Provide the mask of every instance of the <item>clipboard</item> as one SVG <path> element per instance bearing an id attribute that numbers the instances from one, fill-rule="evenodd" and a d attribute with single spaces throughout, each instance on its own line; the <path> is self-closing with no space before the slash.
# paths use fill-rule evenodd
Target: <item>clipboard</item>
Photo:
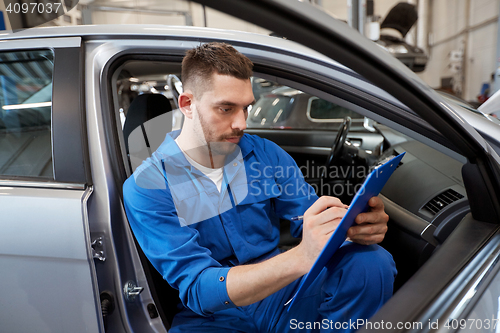
<path id="1" fill-rule="evenodd" d="M 303 277 L 296 293 L 285 305 L 289 305 L 287 312 L 292 307 L 295 301 L 303 295 L 306 290 L 316 278 L 334 254 L 346 239 L 347 231 L 353 224 L 357 215 L 368 210 L 368 202 L 370 198 L 378 195 L 392 174 L 399 164 L 405 153 L 405 152 L 395 157 L 373 170 L 368 176 L 354 197 L 345 215 L 318 257 L 310 271 Z"/>

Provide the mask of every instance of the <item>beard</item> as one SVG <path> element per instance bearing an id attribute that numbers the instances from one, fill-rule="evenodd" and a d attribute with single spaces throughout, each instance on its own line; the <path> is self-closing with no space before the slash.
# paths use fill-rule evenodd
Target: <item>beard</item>
<path id="1" fill-rule="evenodd" d="M 201 113 L 199 113 L 199 117 L 201 128 L 207 144 L 209 151 L 212 155 L 228 155 L 234 152 L 237 146 L 237 143 L 229 142 L 225 139 L 238 137 L 240 140 L 244 133 L 243 130 L 235 130 L 230 133 L 219 135 L 216 134 L 205 121 Z"/>
<path id="2" fill-rule="evenodd" d="M 234 152 L 237 146 L 237 144 L 230 142 L 208 142 L 208 147 L 212 155 L 228 155 Z"/>

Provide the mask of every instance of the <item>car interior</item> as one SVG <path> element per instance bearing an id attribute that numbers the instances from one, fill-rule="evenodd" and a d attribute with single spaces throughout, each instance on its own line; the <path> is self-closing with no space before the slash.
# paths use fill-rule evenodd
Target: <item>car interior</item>
<path id="1" fill-rule="evenodd" d="M 390 218 L 388 232 L 381 245 L 393 255 L 398 271 L 395 287 L 395 292 L 434 254 L 466 214 L 470 211 L 461 171 L 466 160 L 447 146 L 398 124 L 394 121 L 374 116 L 381 108 L 398 109 L 374 96 L 371 103 L 355 104 L 357 92 L 353 88 L 349 91 L 330 86 L 328 90 L 315 87 L 307 80 L 286 72 L 270 71 L 256 61 L 255 71 L 252 81 L 256 103 L 249 112 L 246 132 L 275 142 L 294 158 L 305 179 L 315 190 L 318 195 L 334 195 L 348 205 L 359 186 L 373 168 L 394 156 L 406 152 L 404 158 L 382 191 L 380 196 L 384 202 L 386 211 Z M 117 61 L 111 84 L 115 120 L 125 169 L 123 182 L 143 160 L 150 156 L 161 143 L 167 132 L 182 128 L 182 113 L 178 110 L 176 99 L 180 91 L 180 63 L 163 58 L 133 59 L 129 57 Z M 152 266 L 136 243 L 160 317 L 168 328 L 175 313 L 178 300 L 176 293 Z M 297 245 L 300 241 L 289 234 L 289 221 L 282 220 L 280 247 L 285 250 Z"/>

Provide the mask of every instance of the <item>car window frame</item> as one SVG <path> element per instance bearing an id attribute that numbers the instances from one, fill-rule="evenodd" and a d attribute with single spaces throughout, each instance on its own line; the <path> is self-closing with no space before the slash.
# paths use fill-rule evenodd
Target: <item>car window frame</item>
<path id="1" fill-rule="evenodd" d="M 458 151 L 457 147 L 438 132 L 418 115 L 403 108 L 403 104 L 399 105 L 363 90 L 355 90 L 345 83 L 337 80 L 335 76 L 329 78 L 322 73 L 308 70 L 304 67 L 292 65 L 293 55 L 299 59 L 310 59 L 301 55 L 287 53 L 286 61 L 278 57 L 270 58 L 281 50 L 262 46 L 250 48 L 251 44 L 222 39 L 221 42 L 231 43 L 254 62 L 254 76 L 276 82 L 297 89 L 347 108 L 370 119 L 384 124 L 440 151 L 464 163 L 464 158 Z M 109 77 L 110 71 L 114 72 L 118 66 L 126 60 L 164 61 L 181 63 L 185 50 L 171 47 L 156 47 L 145 50 L 134 46 L 122 51 L 119 51 L 109 59 L 103 70 L 103 77 Z M 113 164 L 115 170 L 114 174 L 121 179 L 120 183 L 132 174 L 127 165 L 126 154 L 124 149 L 123 136 L 118 134 L 119 114 L 105 115 L 112 124 L 113 131 L 106 131 L 107 140 L 114 148 L 120 160 L 118 164 Z M 106 93 L 102 95 L 104 104 L 109 106 L 109 110 L 116 108 L 113 88 L 108 84 Z M 309 60 L 322 66 L 336 70 L 331 64 L 319 62 L 316 58 Z M 197 38 L 196 43 L 212 41 L 212 39 Z M 353 77 L 363 80 L 364 79 L 353 71 Z M 267 57 L 254 53 L 267 51 Z M 185 37 L 181 40 L 189 41 L 193 38 Z M 341 67 L 339 71 L 346 72 Z M 119 145 L 111 144 L 116 141 Z M 275 130 L 273 129 L 258 129 L 262 130 Z M 176 41 L 180 39 L 171 38 Z M 252 50 L 257 52 L 247 52 Z M 366 84 L 371 84 L 366 80 Z"/>
<path id="2" fill-rule="evenodd" d="M 82 94 L 83 94 L 82 74 L 83 70 L 83 59 L 81 55 L 81 37 L 53 37 L 49 38 L 32 38 L 15 40 L 8 40 L 0 44 L 0 52 L 10 52 L 40 50 L 51 50 L 54 55 L 54 64 L 52 78 L 51 139 L 53 178 L 43 178 L 37 177 L 0 175 L 0 186 L 46 187 L 50 188 L 81 189 L 91 184 L 90 167 L 88 153 L 85 116 Z"/>
<path id="3" fill-rule="evenodd" d="M 457 148 L 418 116 L 403 109 L 399 106 L 360 90 L 354 90 L 343 82 L 339 82 L 320 74 L 311 73 L 307 76 L 299 71 L 288 68 L 270 68 L 269 65 L 263 67 L 255 60 L 251 58 L 254 62 L 254 75 L 310 94 L 346 108 L 376 122 L 383 124 L 431 147 L 463 163 L 467 162 L 464 157 L 457 152 Z M 326 129 L 309 129 L 299 131 L 333 131 Z M 274 130 L 262 128 L 257 130 L 265 131 Z M 367 123 L 363 122 L 362 126 L 366 128 Z"/>
<path id="4" fill-rule="evenodd" d="M 135 59 L 139 56 L 153 57 L 175 57 L 178 59 L 182 58 L 183 52 L 177 49 L 173 49 L 157 47 L 145 50 L 137 45 L 135 47 L 122 51 L 117 52 L 114 56 L 110 58 L 108 64 L 105 66 L 103 74 L 103 82 L 106 82 L 106 87 L 103 87 L 102 102 L 110 112 L 105 113 L 105 127 L 107 135 L 112 140 L 108 140 L 109 149 L 112 151 L 111 161 L 113 166 L 117 166 L 122 162 L 123 156 L 119 151 L 115 143 L 119 141 L 118 136 L 118 127 L 112 114 L 117 110 L 113 110 L 111 81 L 107 79 L 110 67 L 118 57 L 130 55 Z M 412 124 L 411 119 L 416 118 L 423 122 L 420 118 L 415 116 L 407 117 L 408 111 L 380 99 L 381 106 L 377 106 L 376 109 L 380 114 L 379 118 L 386 118 L 385 124 L 392 124 L 392 128 L 398 130 L 398 126 L 402 128 L 406 124 Z M 282 65 L 278 68 L 264 62 L 262 64 L 255 55 L 248 55 L 257 65 L 255 71 L 269 73 L 265 76 L 271 80 L 276 81 L 276 75 L 281 77 L 285 72 L 287 79 L 282 80 L 282 84 L 288 84 L 285 82 L 298 77 L 294 82 L 302 82 L 304 85 L 308 83 L 313 82 L 311 78 L 307 76 L 303 70 L 300 76 L 296 72 L 284 70 Z M 425 137 L 428 140 L 434 140 L 445 147 L 451 146 L 450 150 L 457 149 L 450 143 L 444 137 L 429 126 L 422 123 L 417 125 L 415 132 L 417 136 Z M 347 89 L 342 89 L 342 86 L 329 85 L 319 79 L 314 81 L 313 87 L 308 92 L 317 91 L 321 94 L 325 94 L 325 84 L 329 93 L 333 91 L 338 91 L 340 96 L 345 96 Z M 125 168 L 122 163 L 122 169 L 114 174 L 117 185 L 121 190 L 121 183 L 128 177 L 124 173 Z M 361 106 L 369 104 L 370 95 L 363 92 L 367 98 L 361 98 L 358 96 L 352 96 L 351 102 L 359 101 Z M 196 38 L 197 43 L 205 41 L 203 38 Z M 234 46 L 245 46 L 245 43 L 238 43 Z M 397 114 L 398 110 L 402 111 L 405 115 Z M 227 42 L 235 44 L 232 40 L 227 40 Z M 467 253 L 471 253 L 475 250 L 467 250 Z M 381 112 L 382 107 L 388 109 Z M 116 142 L 113 138 L 113 136 L 117 136 Z M 220 41 L 225 41 L 221 37 Z M 387 110 L 392 110 L 389 114 Z M 300 89 L 296 84 L 295 87 Z"/>

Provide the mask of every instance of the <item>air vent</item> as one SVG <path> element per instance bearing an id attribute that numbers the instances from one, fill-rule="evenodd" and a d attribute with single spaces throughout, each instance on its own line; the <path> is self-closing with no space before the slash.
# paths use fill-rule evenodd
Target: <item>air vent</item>
<path id="1" fill-rule="evenodd" d="M 435 215 L 444 208 L 450 204 L 465 197 L 457 192 L 451 189 L 449 189 L 431 199 L 422 209 L 427 211 L 434 215 Z"/>

